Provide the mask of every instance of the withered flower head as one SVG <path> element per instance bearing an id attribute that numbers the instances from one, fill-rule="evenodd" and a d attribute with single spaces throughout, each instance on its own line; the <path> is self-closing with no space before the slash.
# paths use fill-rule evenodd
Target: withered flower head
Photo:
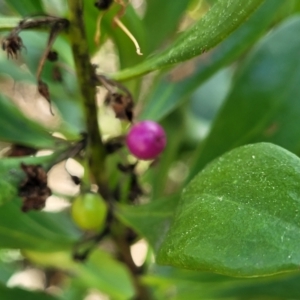
<path id="1" fill-rule="evenodd" d="M 23 201 L 22 211 L 26 212 L 30 210 L 41 210 L 45 205 L 46 199 L 51 195 L 51 191 L 47 184 L 47 174 L 41 166 L 37 165 L 26 165 L 22 163 L 21 166 L 26 175 L 25 180 L 21 184 L 19 188 L 19 195 Z"/>
<path id="2" fill-rule="evenodd" d="M 132 122 L 133 118 L 133 109 L 134 105 L 132 100 L 130 96 L 121 94 L 119 93 L 108 93 L 108 94 L 105 100 L 105 104 L 111 107 L 115 113 L 117 119 L 126 120 L 130 122 Z"/>
<path id="3" fill-rule="evenodd" d="M 6 37 L 2 42 L 2 49 L 7 52 L 7 56 L 9 59 L 9 57 L 17 59 L 18 57 L 19 52 L 21 52 L 21 49 L 25 47 L 23 43 L 21 38 L 17 35 L 16 34 Z"/>
<path id="4" fill-rule="evenodd" d="M 57 51 L 52 50 L 50 51 L 49 52 L 47 56 L 47 58 L 50 62 L 54 62 L 58 60 L 58 55 Z"/>

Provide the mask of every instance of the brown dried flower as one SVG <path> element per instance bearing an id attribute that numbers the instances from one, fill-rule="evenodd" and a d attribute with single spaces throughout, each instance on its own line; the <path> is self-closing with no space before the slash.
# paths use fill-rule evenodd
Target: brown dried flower
<path id="1" fill-rule="evenodd" d="M 19 195 L 23 200 L 23 204 L 22 209 L 25 213 L 30 210 L 41 210 L 45 205 L 46 199 L 51 195 L 51 191 L 47 184 L 47 174 L 43 168 L 39 165 L 26 165 L 22 163 L 21 166 L 26 175 L 25 180 L 21 184 L 19 188 Z"/>

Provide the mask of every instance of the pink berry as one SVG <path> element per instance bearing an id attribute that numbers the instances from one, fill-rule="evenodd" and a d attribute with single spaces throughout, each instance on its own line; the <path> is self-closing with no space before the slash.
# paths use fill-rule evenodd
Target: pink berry
<path id="1" fill-rule="evenodd" d="M 143 121 L 136 124 L 131 128 L 126 138 L 126 143 L 129 150 L 134 156 L 140 159 L 147 160 L 153 159 L 159 155 L 164 149 L 166 145 L 166 135 L 164 129 L 157 123 L 153 121 L 147 120 L 148 121 Z"/>

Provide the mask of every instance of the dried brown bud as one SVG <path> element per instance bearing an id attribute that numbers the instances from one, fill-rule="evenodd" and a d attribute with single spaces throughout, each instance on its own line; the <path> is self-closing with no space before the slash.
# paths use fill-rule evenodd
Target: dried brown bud
<path id="1" fill-rule="evenodd" d="M 100 10 L 107 10 L 110 6 L 112 4 L 113 0 L 99 0 L 95 2 L 95 6 Z"/>
<path id="2" fill-rule="evenodd" d="M 52 50 L 51 52 L 50 50 L 47 56 L 47 59 L 52 62 L 54 62 L 58 60 L 58 53 L 56 51 Z"/>
<path id="3" fill-rule="evenodd" d="M 133 117 L 133 109 L 134 105 L 131 97 L 118 93 L 109 93 L 106 98 L 105 100 L 105 104 L 111 106 L 115 113 L 116 117 L 120 119 L 127 120 L 132 123 Z"/>
<path id="4" fill-rule="evenodd" d="M 21 184 L 19 188 L 19 195 L 23 201 L 22 211 L 26 212 L 30 210 L 41 210 L 45 205 L 46 199 L 51 195 L 51 191 L 47 184 L 47 174 L 41 166 L 37 165 L 26 165 L 22 163 L 21 166 L 26 175 L 25 180 Z"/>
<path id="5" fill-rule="evenodd" d="M 38 150 L 31 147 L 29 147 L 22 145 L 15 144 L 11 146 L 11 147 L 6 155 L 8 157 L 18 157 L 32 155 L 36 154 L 37 151 Z"/>
<path id="6" fill-rule="evenodd" d="M 7 56 L 8 60 L 11 56 L 12 60 L 13 58 L 17 59 L 20 51 L 21 51 L 22 48 L 26 48 L 25 47 L 23 43 L 22 40 L 18 35 L 14 34 L 5 38 L 2 42 L 2 49 L 7 52 Z"/>

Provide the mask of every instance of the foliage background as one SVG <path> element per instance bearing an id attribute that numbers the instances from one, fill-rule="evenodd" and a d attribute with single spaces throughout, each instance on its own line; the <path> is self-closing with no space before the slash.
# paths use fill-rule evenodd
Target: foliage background
<path id="1" fill-rule="evenodd" d="M 139 281 L 150 290 L 151 299 L 299 299 L 298 247 L 299 229 L 299 154 L 298 129 L 300 81 L 299 4 L 297 0 L 193 1 L 170 1 L 148 0 L 146 4 L 138 1 L 128 6 L 122 20 L 138 40 L 144 56 L 137 56 L 130 40 L 110 21 L 118 9 L 114 5 L 102 20 L 100 47 L 94 43 L 98 13 L 91 1 L 85 1 L 84 14 L 89 49 L 95 63 L 99 64 L 99 72 L 124 83 L 132 92 L 136 100 L 137 119 L 151 119 L 161 122 L 168 134 L 168 145 L 158 164 L 152 169 L 146 163 L 139 166 L 140 180 L 148 195 L 140 200 L 143 205 L 133 206 L 126 203 L 126 188 L 123 204 L 118 204 L 116 214 L 121 223 L 135 230 L 149 246 Z M 50 133 L 58 132 L 69 140 L 77 140 L 85 129 L 85 121 L 78 84 L 75 76 L 73 56 L 67 34 L 61 34 L 53 46 L 58 53 L 64 84 L 53 81 L 51 63 L 47 63 L 43 72 L 43 78 L 49 86 L 55 113 L 54 118 L 49 112 L 47 102 L 36 94 L 35 77 L 38 62 L 48 37 L 46 32 L 29 30 L 20 33 L 26 47 L 17 61 L 8 60 L 4 51 L 0 55 L 1 97 L 0 121 L 2 149 L 14 143 L 55 151 L 53 155 L 20 159 L 5 159 L 4 151 L 0 166 L 1 181 L 0 238 L 1 255 L 0 286 L 2 299 L 82 299 L 95 290 L 112 299 L 132 299 L 136 291 L 128 267 L 116 259 L 118 251 L 108 238 L 103 240 L 85 263 L 74 262 L 71 257 L 73 246 L 83 235 L 69 217 L 68 206 L 78 188 L 73 186 L 66 173 L 57 174 L 54 167 L 50 172 L 61 184 L 53 183 L 54 196 L 48 199 L 49 203 L 62 198 L 65 209 L 58 212 L 49 211 L 21 213 L 15 185 L 24 177 L 19 167 L 21 161 L 44 164 L 49 169 L 62 147 Z M 45 13 L 68 18 L 68 5 L 64 1 L 8 0 L 0 2 L 0 25 L 2 38 L 23 17 Z M 32 292 L 24 288 L 11 288 L 12 277 L 19 272 L 33 268 L 38 269 L 44 291 Z M 111 136 L 127 131 L 126 125 L 117 122 L 105 111 L 99 122 L 103 133 Z M 115 163 L 120 157 L 114 154 L 107 162 L 109 179 L 112 184 L 120 179 L 116 173 Z M 195 177 L 179 204 L 171 231 L 166 235 L 174 216 L 181 191 Z M 81 168 L 70 160 L 67 167 L 80 174 Z M 225 206 L 215 200 L 223 194 L 229 196 Z M 158 253 L 160 262 L 174 267 L 156 265 L 153 258 Z M 253 147 L 237 148 L 251 143 L 260 143 Z M 204 181 L 211 189 L 201 188 Z M 243 209 L 238 213 L 236 207 L 243 204 Z M 254 163 L 248 159 L 254 156 L 258 158 Z M 194 219 L 190 211 L 199 212 Z M 191 230 L 197 224 L 202 230 Z M 253 278 L 235 278 L 240 276 L 257 277 Z M 220 156 L 220 160 L 207 164 Z M 226 171 L 217 173 L 218 167 Z M 275 186 L 275 192 L 267 188 Z M 279 147 L 260 142 L 273 143 Z M 245 201 L 251 199 L 251 206 Z"/>

